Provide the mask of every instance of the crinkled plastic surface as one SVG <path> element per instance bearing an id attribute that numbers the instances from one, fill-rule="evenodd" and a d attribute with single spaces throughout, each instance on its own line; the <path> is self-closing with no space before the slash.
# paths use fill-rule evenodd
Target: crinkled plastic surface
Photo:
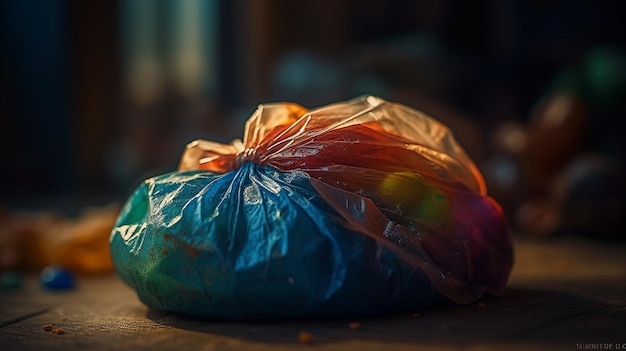
<path id="1" fill-rule="evenodd" d="M 237 140 L 228 145 L 201 140 L 188 144 L 177 171 L 146 180 L 126 202 L 111 236 L 111 255 L 119 276 L 137 291 L 139 298 L 148 306 L 207 318 L 230 319 L 260 319 L 352 316 L 409 310 L 448 299 L 460 303 L 474 302 L 486 292 L 496 295 L 503 293 L 513 262 L 511 241 L 502 209 L 486 192 L 483 177 L 446 126 L 414 109 L 370 95 L 308 111 L 297 104 L 282 103 L 261 105 L 246 123 L 243 141 Z"/>

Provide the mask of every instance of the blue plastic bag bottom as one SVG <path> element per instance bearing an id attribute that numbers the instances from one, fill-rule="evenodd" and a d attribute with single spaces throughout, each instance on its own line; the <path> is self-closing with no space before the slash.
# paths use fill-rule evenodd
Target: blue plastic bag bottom
<path id="1" fill-rule="evenodd" d="M 371 238 L 347 228 L 341 216 L 318 196 L 307 174 L 302 172 L 282 172 L 270 167 L 247 163 L 237 170 L 222 174 L 195 171 L 169 173 L 149 179 L 140 185 L 126 203 L 111 236 L 111 254 L 118 275 L 137 292 L 139 299 L 149 307 L 209 319 L 242 320 L 347 317 L 407 311 L 445 301 L 422 271 L 409 268 L 398 260 L 396 255 Z"/>

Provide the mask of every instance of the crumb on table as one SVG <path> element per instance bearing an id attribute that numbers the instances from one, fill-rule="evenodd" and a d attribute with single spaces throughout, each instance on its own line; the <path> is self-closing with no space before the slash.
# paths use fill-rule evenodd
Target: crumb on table
<path id="1" fill-rule="evenodd" d="M 60 334 L 65 334 L 65 330 L 62 328 L 56 328 L 52 330 L 52 331 L 53 334 L 57 334 L 62 335 Z"/>

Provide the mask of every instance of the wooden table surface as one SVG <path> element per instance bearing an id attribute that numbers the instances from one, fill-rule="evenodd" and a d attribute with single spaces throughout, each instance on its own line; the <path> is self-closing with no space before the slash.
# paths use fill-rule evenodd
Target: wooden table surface
<path id="1" fill-rule="evenodd" d="M 28 276 L 22 289 L 0 292 L 0 350 L 286 350 L 309 349 L 332 350 L 415 350 L 419 349 L 448 350 L 549 350 L 618 349 L 626 349 L 626 244 L 604 243 L 567 238 L 539 241 L 516 240 L 516 265 L 507 291 L 502 298 L 486 300 L 470 305 L 448 305 L 400 314 L 351 319 L 309 320 L 243 323 L 199 320 L 165 312 L 152 310 L 140 303 L 134 292 L 113 275 L 96 278 L 79 278 L 76 289 L 66 292 L 48 292 L 40 289 L 36 277 Z M 42 329 L 44 324 L 52 324 L 65 330 L 66 334 L 58 335 Z M 304 331 L 314 336 L 311 344 L 299 343 L 298 334 Z M 350 323 L 358 323 L 359 329 L 349 328 Z"/>

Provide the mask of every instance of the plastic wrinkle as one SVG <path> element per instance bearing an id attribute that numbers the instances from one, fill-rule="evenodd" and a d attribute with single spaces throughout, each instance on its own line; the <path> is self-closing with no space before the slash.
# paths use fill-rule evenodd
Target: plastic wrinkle
<path id="1" fill-rule="evenodd" d="M 500 295 L 504 291 L 513 263 L 512 244 L 502 209 L 488 194 L 482 175 L 445 125 L 414 109 L 369 95 L 311 110 L 292 103 L 261 104 L 245 124 L 244 137 L 227 145 L 199 139 L 188 144 L 176 171 L 148 179 L 129 197 L 111 237 L 112 258 L 119 276 L 136 290 L 140 299 L 149 306 L 208 318 L 229 319 L 258 319 L 349 316 L 399 311 L 428 305 L 447 299 L 460 303 L 474 302 L 485 293 Z"/>

